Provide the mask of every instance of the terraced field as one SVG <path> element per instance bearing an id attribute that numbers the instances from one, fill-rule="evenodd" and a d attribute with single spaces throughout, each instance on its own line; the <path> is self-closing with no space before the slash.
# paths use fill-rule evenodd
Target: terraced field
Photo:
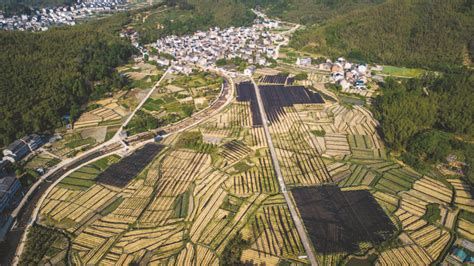
<path id="1" fill-rule="evenodd" d="M 68 261 L 72 264 L 127 265 L 131 264 L 176 265 L 217 265 L 225 263 L 230 254 L 239 254 L 241 261 L 252 265 L 308 264 L 304 246 L 279 185 L 263 128 L 252 82 L 242 82 L 237 87 L 237 98 L 224 109 L 193 128 L 166 138 L 158 145 L 149 145 L 124 158 L 109 157 L 79 169 L 67 177 L 50 192 L 40 210 L 40 224 L 64 230 L 71 239 Z M 285 75 L 261 77 L 260 82 L 272 140 L 284 179 L 312 242 L 318 262 L 322 265 L 344 264 L 355 255 L 370 254 L 376 265 L 424 265 L 438 262 L 446 253 L 454 237 L 472 240 L 470 213 L 473 205 L 470 187 L 461 179 L 440 180 L 418 173 L 394 160 L 388 155 L 377 131 L 378 123 L 365 107 L 344 105 L 311 89 L 292 85 L 293 81 Z"/>

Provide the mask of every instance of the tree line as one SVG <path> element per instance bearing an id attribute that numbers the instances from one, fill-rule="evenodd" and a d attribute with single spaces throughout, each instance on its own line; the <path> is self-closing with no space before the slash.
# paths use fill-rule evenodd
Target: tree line
<path id="1" fill-rule="evenodd" d="M 458 152 L 468 165 L 466 169 L 468 178 L 474 181 L 474 145 L 472 141 L 474 137 L 474 96 L 472 89 L 474 85 L 474 74 L 472 70 L 464 69 L 464 70 L 442 74 L 428 74 L 420 78 L 404 80 L 387 79 L 382 88 L 382 95 L 378 96 L 374 102 L 373 106 L 375 117 L 381 124 L 380 130 L 385 141 L 390 148 L 402 154 L 402 159 L 409 164 L 419 169 L 424 167 L 425 163 L 435 163 L 444 162 L 449 154 Z"/>

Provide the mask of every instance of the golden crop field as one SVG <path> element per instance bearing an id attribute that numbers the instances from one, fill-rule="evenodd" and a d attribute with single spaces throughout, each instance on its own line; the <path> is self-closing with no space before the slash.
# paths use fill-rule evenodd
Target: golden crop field
<path id="1" fill-rule="evenodd" d="M 241 262 L 256 265 L 300 265 L 309 263 L 303 243 L 279 184 L 263 127 L 255 124 L 258 117 L 251 102 L 234 100 L 229 106 L 191 129 L 168 137 L 161 142 L 165 147 L 136 177 L 123 187 L 116 187 L 98 182 L 81 191 L 63 186 L 54 188 L 41 206 L 41 223 L 67 231 L 71 239 L 70 260 L 71 264 L 127 265 L 131 264 L 170 265 L 219 265 L 228 263 L 229 254 L 239 253 Z M 393 224 L 396 231 L 387 233 L 382 242 L 375 244 L 369 239 L 363 239 L 348 251 L 342 250 L 320 251 L 314 243 L 322 239 L 311 239 L 318 262 L 322 265 L 338 265 L 366 254 L 378 265 L 424 265 L 436 262 L 446 254 L 448 245 L 456 236 L 472 240 L 472 221 L 461 217 L 460 210 L 472 211 L 472 200 L 468 194 L 469 189 L 462 180 L 450 179 L 446 182 L 431 176 L 423 175 L 389 157 L 377 130 L 378 123 L 366 107 L 356 105 L 352 107 L 325 98 L 325 103 L 284 106 L 271 113 L 271 106 L 264 109 L 272 115 L 268 124 L 283 178 L 291 196 L 290 200 L 295 200 L 293 190 L 299 187 L 324 187 L 336 184 L 344 195 L 353 195 L 361 191 L 366 192 Z M 319 212 L 329 217 L 322 228 L 338 228 L 342 218 Z M 351 204 L 365 204 L 364 199 L 355 199 L 360 201 L 343 204 L 342 209 L 352 209 Z M 301 208 L 298 215 L 304 216 Z M 339 235 L 342 240 L 348 235 Z"/>

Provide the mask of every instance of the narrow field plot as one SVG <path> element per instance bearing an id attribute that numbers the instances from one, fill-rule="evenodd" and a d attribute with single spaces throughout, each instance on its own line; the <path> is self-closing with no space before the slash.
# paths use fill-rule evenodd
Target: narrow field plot
<path id="1" fill-rule="evenodd" d="M 220 153 L 224 158 L 227 162 L 227 164 L 232 164 L 246 157 L 252 150 L 240 141 L 239 141 L 234 140 L 224 144 L 221 148 Z"/>
<path id="2" fill-rule="evenodd" d="M 382 173 L 382 177 L 376 181 L 375 188 L 391 193 L 395 194 L 401 191 L 409 190 L 412 186 L 415 181 L 422 176 L 412 171 L 405 168 L 401 168 L 398 164 L 387 162 L 385 165 L 384 163 L 371 165 L 373 167 L 375 167 L 375 170 Z"/>
<path id="3" fill-rule="evenodd" d="M 466 219 L 459 219 L 458 224 L 458 228 L 457 230 L 460 235 L 466 238 L 471 241 L 474 241 L 474 223 L 471 222 Z"/>
<path id="4" fill-rule="evenodd" d="M 341 186 L 345 187 L 349 186 L 366 185 L 370 185 L 374 179 L 376 177 L 377 173 L 362 165 L 350 165 L 350 175 L 338 184 Z"/>
<path id="5" fill-rule="evenodd" d="M 279 191 L 279 186 L 275 176 L 273 167 L 268 150 L 263 151 L 265 156 L 257 158 L 255 165 L 248 170 L 238 174 L 231 176 L 233 177 L 226 182 L 227 186 L 230 187 L 231 192 L 239 195 L 244 196 L 255 193 L 274 193 Z"/>
<path id="6" fill-rule="evenodd" d="M 454 201 L 459 208 L 466 210 L 472 213 L 474 213 L 474 203 L 472 187 L 471 187 L 464 181 L 460 179 L 447 179 L 447 181 L 451 183 L 456 191 L 456 195 Z"/>
<path id="7" fill-rule="evenodd" d="M 263 258 L 275 256 L 278 257 L 295 258 L 305 253 L 299 237 L 290 214 L 286 206 L 276 206 L 274 205 L 262 207 L 251 221 L 248 229 L 251 235 L 252 249 L 257 258 Z"/>
<path id="8" fill-rule="evenodd" d="M 241 260 L 244 264 L 257 265 L 278 265 L 280 258 L 276 256 L 274 256 L 270 254 L 261 254 L 259 251 L 251 249 L 247 249 L 242 252 L 242 255 Z"/>
<path id="9" fill-rule="evenodd" d="M 115 193 L 105 187 L 98 185 L 93 185 L 87 190 L 69 197 L 63 201 L 61 201 L 53 207 L 48 203 L 41 212 L 44 215 L 51 217 L 55 221 L 60 222 L 64 220 L 77 222 L 89 215 L 95 212 L 115 196 Z"/>
<path id="10" fill-rule="evenodd" d="M 433 261 L 427 253 L 421 248 L 414 245 L 398 248 L 388 250 L 381 253 L 375 265 L 403 265 L 401 264 L 410 265 L 428 265 Z"/>

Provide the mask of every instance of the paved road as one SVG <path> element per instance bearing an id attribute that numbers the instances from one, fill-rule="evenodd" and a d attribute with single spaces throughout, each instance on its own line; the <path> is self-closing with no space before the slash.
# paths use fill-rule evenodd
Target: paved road
<path id="1" fill-rule="evenodd" d="M 14 226 L 7 234 L 4 243 L 0 244 L 0 265 L 10 265 L 17 261 L 16 252 L 21 253 L 22 240 L 27 238 L 25 236 L 25 231 L 29 225 L 31 225 L 35 210 L 44 193 L 60 178 L 69 171 L 79 166 L 97 158 L 114 152 L 123 148 L 123 142 L 117 133 L 111 140 L 77 157 L 61 163 L 58 167 L 53 169 L 39 180 L 35 186 L 30 189 L 28 193 L 23 199 L 21 205 L 13 212 L 12 216 L 16 221 Z M 224 76 L 228 83 L 227 86 L 223 88 L 218 98 L 210 107 L 204 110 L 210 109 L 209 112 L 204 112 L 205 115 L 200 115 L 198 119 L 194 119 L 192 123 L 183 121 L 186 126 L 178 126 L 171 132 L 167 135 L 175 134 L 194 126 L 209 118 L 211 114 L 215 114 L 224 108 L 231 102 L 235 89 L 235 85 L 231 77 L 225 72 L 213 69 L 208 69 Z M 155 86 L 147 95 L 123 124 L 126 125 L 137 111 L 151 95 L 162 80 L 169 70 L 166 71 L 161 80 L 157 82 Z M 133 144 L 138 146 L 142 143 L 153 141 L 153 134 L 137 141 Z"/>
<path id="2" fill-rule="evenodd" d="M 0 265 L 11 265 L 15 257 L 16 251 L 21 242 L 22 237 L 27 227 L 31 222 L 32 215 L 38 202 L 42 196 L 54 182 L 70 170 L 82 164 L 100 156 L 111 152 L 121 148 L 122 147 L 119 143 L 108 146 L 102 149 L 84 155 L 76 160 L 64 165 L 46 177 L 42 183 L 41 181 L 28 197 L 24 197 L 27 203 L 23 208 L 17 210 L 16 217 L 16 221 L 14 227 L 7 233 L 5 242 L 0 245 Z"/>
<path id="3" fill-rule="evenodd" d="M 269 129 L 268 124 L 269 123 L 266 114 L 258 85 L 251 76 L 251 80 L 254 85 L 256 92 L 257 100 L 259 108 L 260 113 L 263 121 L 263 126 L 274 168 L 281 190 L 289 209 L 299 235 L 302 242 L 311 265 L 318 265 L 317 261 L 312 248 L 312 244 L 309 240 L 307 234 L 305 230 L 302 222 L 299 216 L 295 206 L 289 195 L 282 175 L 281 170 L 274 146 L 272 140 Z"/>
<path id="4" fill-rule="evenodd" d="M 119 137 L 119 136 L 122 131 L 128 124 L 139 109 L 145 104 L 149 97 L 151 97 L 151 96 L 159 86 L 160 84 L 164 79 L 170 72 L 171 71 L 171 67 L 169 67 L 154 86 L 142 100 L 139 104 L 134 110 L 127 118 L 122 124 L 118 131 L 117 132 L 114 136 L 115 137 Z"/>
<path id="5" fill-rule="evenodd" d="M 32 223 L 31 218 L 37 204 L 41 197 L 53 183 L 70 170 L 93 159 L 120 149 L 124 143 L 120 137 L 120 133 L 123 129 L 131 120 L 138 110 L 143 106 L 146 101 L 153 93 L 168 73 L 170 69 L 169 67 L 160 79 L 123 123 L 112 139 L 96 147 L 77 157 L 69 159 L 60 163 L 57 167 L 52 169 L 31 187 L 16 209 L 12 212 L 11 216 L 15 221 L 14 227 L 6 235 L 4 243 L 0 244 L 0 265 L 11 265 L 15 259 L 15 254 L 21 243 L 22 238 L 25 238 L 24 233 L 27 227 Z"/>

